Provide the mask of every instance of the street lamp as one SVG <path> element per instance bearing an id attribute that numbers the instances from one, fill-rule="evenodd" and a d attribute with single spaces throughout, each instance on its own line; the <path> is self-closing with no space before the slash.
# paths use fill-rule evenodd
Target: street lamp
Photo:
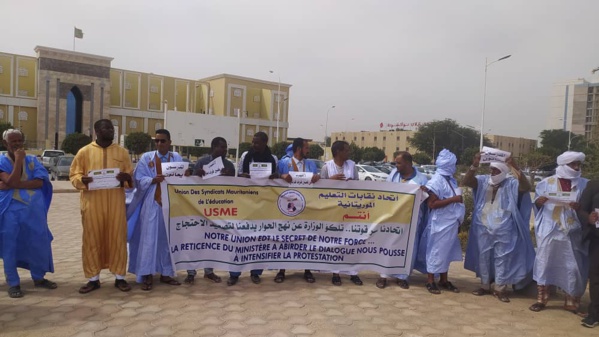
<path id="1" fill-rule="evenodd" d="M 277 101 L 277 111 L 276 128 L 277 132 L 276 137 L 276 143 L 280 142 L 279 141 L 279 130 L 280 110 L 280 89 L 281 83 L 280 78 L 280 74 L 277 73 L 278 78 L 278 82 Z M 272 70 L 269 70 L 269 72 L 273 74 L 276 73 Z"/>
<path id="2" fill-rule="evenodd" d="M 325 135 L 324 139 L 325 145 L 325 161 L 328 159 L 327 146 L 328 125 L 328 118 L 330 110 L 335 108 L 335 105 L 332 105 L 327 111 L 326 115 L 325 130 Z"/>
<path id="3" fill-rule="evenodd" d="M 483 137 L 484 119 L 485 112 L 486 98 L 487 76 L 487 71 L 488 67 L 492 64 L 506 59 L 510 57 L 511 57 L 511 55 L 507 55 L 489 63 L 487 58 L 485 58 L 485 70 L 484 87 L 483 102 L 483 106 L 481 115 L 480 136 L 480 150 L 482 151 L 483 144 L 483 140 L 484 136 Z"/>

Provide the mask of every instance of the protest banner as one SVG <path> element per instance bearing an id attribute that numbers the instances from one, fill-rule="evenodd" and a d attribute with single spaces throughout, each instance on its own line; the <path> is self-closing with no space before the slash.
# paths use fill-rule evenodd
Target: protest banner
<path id="1" fill-rule="evenodd" d="M 410 272 L 420 202 L 423 194 L 418 185 L 379 182 L 322 180 L 305 187 L 292 186 L 281 179 L 251 179 L 231 177 L 216 177 L 206 181 L 196 177 L 179 178 L 167 178 L 162 184 L 162 203 L 172 260 L 177 270 L 198 269 L 209 267 L 231 271 L 242 271 L 254 269 L 301 269 L 359 271 L 368 270 L 389 274 Z"/>

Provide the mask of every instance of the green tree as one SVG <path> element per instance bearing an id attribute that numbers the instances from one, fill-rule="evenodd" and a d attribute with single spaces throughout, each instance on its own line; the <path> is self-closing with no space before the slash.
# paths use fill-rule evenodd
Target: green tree
<path id="1" fill-rule="evenodd" d="M 473 129 L 460 126 L 457 122 L 451 119 L 440 120 L 436 120 L 419 127 L 418 131 L 414 133 L 413 137 L 409 140 L 410 144 L 416 147 L 421 152 L 432 155 L 435 158 L 444 147 L 454 153 L 458 158 L 458 162 L 461 163 L 461 155 L 464 150 L 470 147 L 479 147 L 480 141 L 480 133 Z M 490 141 L 484 137 L 484 145 L 491 146 Z M 472 158 L 466 158 L 467 161 Z"/>
<path id="2" fill-rule="evenodd" d="M 250 142 L 243 142 L 239 144 L 239 156 L 250 149 L 252 145 Z"/>
<path id="3" fill-rule="evenodd" d="M 361 162 L 362 158 L 362 153 L 363 153 L 362 149 L 352 142 L 350 145 L 350 159 L 357 163 Z"/>
<path id="4" fill-rule="evenodd" d="M 285 155 L 285 151 L 287 147 L 290 143 L 285 141 L 280 141 L 282 142 L 275 143 L 271 148 L 271 153 L 278 157 L 279 158 L 280 158 Z"/>
<path id="5" fill-rule="evenodd" d="M 476 153 L 480 152 L 480 148 L 478 146 L 474 147 L 469 147 L 465 149 L 461 155 L 461 159 L 460 164 L 468 166 L 472 164 L 472 161 Z"/>
<path id="6" fill-rule="evenodd" d="M 551 157 L 555 157 L 568 150 L 568 144 L 570 144 L 570 149 L 573 151 L 586 151 L 587 145 L 584 137 L 580 135 L 572 134 L 568 131 L 560 129 L 553 129 L 549 130 L 543 130 L 540 134 L 541 144 L 540 151 L 544 154 Z"/>
<path id="7" fill-rule="evenodd" d="M 0 137 L 6 130 L 11 129 L 15 128 L 9 123 L 7 122 L 0 122 Z M 6 150 L 6 148 L 4 146 L 3 142 L 0 142 L 0 150 Z"/>
<path id="8" fill-rule="evenodd" d="M 309 148 L 308 158 L 317 159 L 324 155 L 324 151 L 322 147 L 320 145 L 316 144 L 311 144 Z"/>
<path id="9" fill-rule="evenodd" d="M 84 134 L 78 133 L 73 133 L 66 136 L 61 145 L 61 149 L 66 153 L 69 153 L 74 155 L 83 147 L 91 143 L 93 139 L 89 136 Z"/>
<path id="10" fill-rule="evenodd" d="M 152 139 L 150 135 L 146 133 L 142 132 L 135 132 L 130 134 L 125 137 L 125 147 L 130 151 L 136 155 L 142 154 L 148 150 L 152 141 Z"/>
<path id="11" fill-rule="evenodd" d="M 432 158 L 428 155 L 426 153 L 420 152 L 418 152 L 412 155 L 412 157 L 414 162 L 420 165 L 427 165 L 431 164 L 432 160 Z"/>
<path id="12" fill-rule="evenodd" d="M 384 151 L 376 147 L 367 147 L 362 149 L 362 160 L 365 161 L 380 161 L 384 159 L 385 155 Z"/>

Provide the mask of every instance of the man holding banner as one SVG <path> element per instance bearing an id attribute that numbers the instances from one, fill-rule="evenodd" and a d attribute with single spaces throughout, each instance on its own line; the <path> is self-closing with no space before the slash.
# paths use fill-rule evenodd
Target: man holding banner
<path id="1" fill-rule="evenodd" d="M 588 242 L 583 240 L 583 226 L 577 215 L 580 206 L 579 201 L 589 179 L 581 177 L 581 166 L 586 154 L 579 152 L 568 151 L 557 157 L 557 163 L 556 174 L 541 181 L 536 188 L 535 213 L 535 233 L 537 245 L 537 253 L 534 265 L 533 277 L 537 284 L 537 302 L 530 306 L 529 310 L 537 312 L 544 309 L 549 299 L 549 285 L 554 285 L 562 289 L 566 294 L 565 298 L 564 309 L 569 311 L 578 312 L 581 296 L 585 293 L 588 270 Z"/>
<path id="2" fill-rule="evenodd" d="M 462 253 L 458 237 L 458 228 L 464 218 L 465 212 L 465 207 L 463 203 L 461 192 L 454 177 L 457 159 L 455 155 L 444 148 L 439 154 L 436 161 L 437 170 L 431 179 L 426 185 L 429 195 L 427 203 L 430 210 L 429 217 L 420 242 L 422 249 L 426 249 L 426 268 L 428 274 L 426 288 L 432 294 L 441 294 L 438 286 L 447 290 L 458 293 L 458 288 L 448 281 L 448 272 L 450 261 L 462 261 Z M 439 286 L 435 282 L 435 274 L 440 274 Z"/>
<path id="3" fill-rule="evenodd" d="M 320 178 L 317 172 L 317 168 L 315 163 L 307 158 L 307 154 L 309 153 L 309 144 L 307 140 L 298 137 L 294 140 L 292 145 L 293 157 L 283 159 L 278 162 L 278 170 L 280 177 L 289 183 L 293 180 L 291 172 L 306 172 L 312 175 L 311 179 L 311 183 L 317 182 Z M 309 268 L 304 271 L 304 279 L 309 283 L 314 283 L 315 279 Z M 285 269 L 280 269 L 274 280 L 277 283 L 282 283 L 285 279 Z"/>
<path id="4" fill-rule="evenodd" d="M 413 167 L 412 156 L 409 152 L 401 151 L 397 154 L 395 160 L 396 168 L 391 171 L 386 182 L 416 184 L 424 187 L 428 183 L 428 178 Z M 412 258 L 412 269 L 417 269 L 426 274 L 425 252 L 419 255 L 419 240 L 427 220 L 427 214 L 428 212 L 427 205 L 424 201 L 420 206 L 420 209 L 417 226 L 417 233 L 414 242 L 414 252 Z M 403 289 L 409 289 L 408 279 L 411 272 L 406 274 L 398 274 L 392 276 L 397 277 L 397 285 Z M 386 274 L 380 274 L 380 278 L 376 281 L 376 286 L 382 289 L 387 286 L 387 279 L 390 276 Z"/>
<path id="5" fill-rule="evenodd" d="M 507 293 L 507 288 L 511 283 L 516 289 L 525 287 L 531 280 L 535 253 L 530 236 L 529 224 L 531 207 L 530 192 L 531 187 L 527 178 L 518 168 L 514 160 L 510 156 L 505 163 L 497 161 L 490 163 L 491 175 L 474 175 L 481 162 L 481 154 L 477 153 L 474 157 L 470 170 L 465 174 L 462 184 L 472 188 L 474 200 L 474 208 L 465 259 L 465 268 L 474 272 L 481 278 L 481 287 L 471 293 L 480 296 L 491 293 L 502 302 L 510 302 Z M 507 175 L 511 172 L 517 179 Z M 491 291 L 491 285 L 494 281 L 494 285 Z"/>
<path id="6" fill-rule="evenodd" d="M 162 167 L 162 163 L 182 162 L 182 158 L 178 153 L 169 151 L 171 144 L 170 131 L 163 129 L 158 129 L 154 139 L 157 150 L 144 153 L 137 164 L 134 173 L 134 180 L 136 188 L 132 201 L 127 210 L 129 249 L 129 266 L 128 271 L 137 275 L 137 282 L 142 283 L 141 289 L 145 291 L 153 290 L 153 274 L 160 273 L 160 282 L 172 285 L 181 285 L 174 277 L 176 273 L 171 260 L 163 215 L 160 184 L 165 178 Z"/>
<path id="7" fill-rule="evenodd" d="M 277 158 L 271 151 L 267 144 L 268 142 L 268 135 L 261 131 L 254 133 L 252 143 L 252 147 L 241 155 L 238 166 L 238 176 L 248 178 L 252 178 L 252 163 L 264 163 L 270 166 L 270 174 L 269 178 L 274 178 L 277 174 Z M 250 270 L 251 280 L 254 284 L 259 284 L 261 281 L 260 276 L 264 270 L 262 269 Z M 238 282 L 241 272 L 230 272 L 230 276 L 227 282 L 227 286 L 233 286 Z"/>
<path id="8" fill-rule="evenodd" d="M 345 141 L 335 141 L 330 148 L 333 156 L 332 160 L 326 162 L 321 171 L 321 179 L 330 179 L 343 181 L 354 180 L 359 180 L 359 175 L 355 163 L 351 160 L 349 160 L 350 150 L 349 144 Z M 357 271 L 349 272 L 350 280 L 357 285 L 363 285 L 363 283 L 359 277 Z M 337 286 L 341 286 L 342 282 L 338 271 L 333 271 L 332 283 Z"/>
<path id="9" fill-rule="evenodd" d="M 211 143 L 211 153 L 203 157 L 198 160 L 194 169 L 193 175 L 203 177 L 206 173 L 203 166 L 210 164 L 214 159 L 221 158 L 224 167 L 220 171 L 221 176 L 235 176 L 235 167 L 230 161 L 226 159 L 227 149 L 227 141 L 222 137 L 215 137 Z M 216 283 L 221 283 L 221 278 L 215 274 L 213 268 L 204 268 L 204 278 L 211 280 Z M 187 284 L 193 284 L 197 272 L 195 269 L 187 270 L 187 276 L 184 281 Z"/>

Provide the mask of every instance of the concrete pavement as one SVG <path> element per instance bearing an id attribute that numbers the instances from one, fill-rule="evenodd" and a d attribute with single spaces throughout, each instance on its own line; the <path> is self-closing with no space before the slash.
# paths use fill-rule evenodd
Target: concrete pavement
<path id="1" fill-rule="evenodd" d="M 430 295 L 424 287 L 425 277 L 419 274 L 413 275 L 410 290 L 402 290 L 393 282 L 385 289 L 379 289 L 374 285 L 379 275 L 372 273 L 361 273 L 365 286 L 355 286 L 343 275 L 343 287 L 332 286 L 330 273 L 315 273 L 316 283 L 308 284 L 303 280 L 301 271 L 289 272 L 286 281 L 281 284 L 274 284 L 275 271 L 265 271 L 261 285 L 254 285 L 249 278 L 249 273 L 244 273 L 236 286 L 226 287 L 227 272 L 217 271 L 224 281 L 218 285 L 203 278 L 200 270 L 194 286 L 167 286 L 156 281 L 152 292 L 143 292 L 134 281 L 134 276 L 129 274 L 126 279 L 134 286 L 132 292 L 124 293 L 113 287 L 114 278 L 106 271 L 101 274 L 102 288 L 87 295 L 78 294 L 78 288 L 85 283 L 81 263 L 81 230 L 79 204 L 79 195 L 75 193 L 55 193 L 49 216 L 50 227 L 54 235 L 53 249 L 56 273 L 46 276 L 59 284 L 56 290 L 35 289 L 26 270 L 20 270 L 25 298 L 11 299 L 6 295 L 7 287 L 4 278 L 0 279 L 0 336 L 268 336 L 550 336 L 597 336 L 599 328 L 589 329 L 580 326 L 580 318 L 561 309 L 564 297 L 560 294 L 553 296 L 547 309 L 537 314 L 527 309 L 535 300 L 534 290 L 526 294 L 511 294 L 511 303 L 502 303 L 491 296 L 475 297 L 469 293 L 479 285 L 472 272 L 465 271 L 460 263 L 453 263 L 449 279 L 463 291 L 458 294 L 445 292 L 440 295 Z M 55 182 L 55 191 L 70 190 L 70 182 Z M 183 280 L 185 273 L 180 271 L 178 279 Z M 585 306 L 588 302 L 588 293 L 583 300 Z"/>

